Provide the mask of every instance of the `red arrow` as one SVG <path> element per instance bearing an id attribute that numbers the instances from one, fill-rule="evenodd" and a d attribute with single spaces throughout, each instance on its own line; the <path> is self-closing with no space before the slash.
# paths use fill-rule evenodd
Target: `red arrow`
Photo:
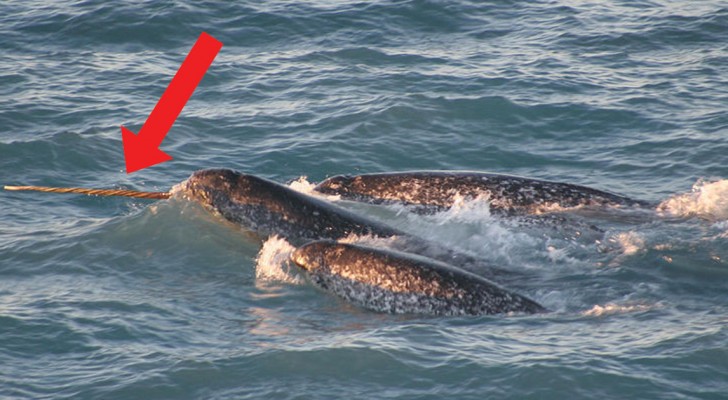
<path id="1" fill-rule="evenodd" d="M 223 44 L 203 31 L 196 42 L 137 135 L 122 125 L 121 128 L 127 174 L 157 164 L 171 160 L 170 156 L 158 148 L 171 128 L 175 121 L 221 48 Z"/>

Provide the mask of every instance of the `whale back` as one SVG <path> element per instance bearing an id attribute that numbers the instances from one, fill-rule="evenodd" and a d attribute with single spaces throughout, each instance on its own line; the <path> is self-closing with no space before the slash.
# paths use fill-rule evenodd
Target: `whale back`
<path id="1" fill-rule="evenodd" d="M 450 208 L 460 199 L 473 199 L 480 198 L 488 200 L 493 211 L 514 214 L 536 213 L 555 206 L 563 208 L 586 206 L 647 206 L 645 202 L 612 193 L 591 188 L 585 186 L 491 173 L 463 171 L 412 171 L 402 172 L 355 175 L 356 176 L 340 175 L 326 179 L 316 186 L 315 190 L 325 194 L 337 195 L 344 199 L 377 204 L 396 203 L 440 209 Z"/>
<path id="2" fill-rule="evenodd" d="M 395 313 L 411 313 L 437 315 L 479 315 L 509 313 L 532 313 L 545 312 L 544 308 L 532 300 L 507 290 L 484 278 L 447 264 L 412 254 L 352 244 L 337 243 L 330 241 L 315 241 L 300 247 L 292 254 L 291 260 L 306 271 L 313 284 L 348 301 L 373 311 Z"/>
<path id="3" fill-rule="evenodd" d="M 266 179 L 228 169 L 208 169 L 195 172 L 184 182 L 173 189 L 174 195 L 199 203 L 209 211 L 220 216 L 263 241 L 274 235 L 286 239 L 292 246 L 298 246 L 314 240 L 334 240 L 349 239 L 356 240 L 360 237 L 388 238 L 388 246 L 437 258 L 492 278 L 499 278 L 514 275 L 509 271 L 496 267 L 485 261 L 451 249 L 438 243 L 425 240 L 403 232 L 384 224 L 353 213 L 328 202 L 294 190 L 288 187 Z"/>

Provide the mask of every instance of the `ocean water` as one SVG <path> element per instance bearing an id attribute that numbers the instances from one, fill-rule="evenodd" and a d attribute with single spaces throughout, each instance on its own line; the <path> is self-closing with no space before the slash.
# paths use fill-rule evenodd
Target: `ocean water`
<path id="1" fill-rule="evenodd" d="M 260 243 L 194 205 L 177 199 L 157 201 L 0 191 L 0 398 L 42 399 L 423 398 L 570 398 L 721 399 L 728 393 L 728 3 L 719 0 L 585 1 L 210 1 L 48 2 L 11 0 L 0 2 L 0 185 L 22 184 L 167 190 L 201 168 L 229 167 L 310 190 L 312 184 L 334 174 L 429 169 L 490 171 L 586 185 L 661 204 L 646 214 L 573 215 L 581 224 L 545 227 L 520 224 L 491 215 L 486 203 L 468 202 L 436 215 L 415 215 L 401 208 L 342 203 L 345 207 L 523 273 L 524 280 L 508 284 L 552 310 L 545 315 L 448 318 L 370 313 L 316 289 L 282 261 L 291 247 L 279 239 Z M 119 125 L 138 131 L 198 36 L 204 30 L 225 44 L 161 146 L 175 160 L 126 175 Z M 582 228 L 595 223 L 603 232 Z"/>

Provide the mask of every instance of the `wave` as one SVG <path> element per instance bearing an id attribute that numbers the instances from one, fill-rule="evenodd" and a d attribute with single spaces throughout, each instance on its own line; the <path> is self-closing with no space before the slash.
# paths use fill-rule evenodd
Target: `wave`
<path id="1" fill-rule="evenodd" d="M 314 190 L 316 183 L 309 182 L 306 176 L 301 176 L 297 179 L 289 182 L 288 186 L 292 189 L 307 195 L 315 196 L 320 193 Z"/>
<path id="2" fill-rule="evenodd" d="M 657 209 L 663 216 L 674 217 L 684 217 L 682 218 L 695 217 L 702 218 L 714 222 L 728 220 L 728 180 L 721 180 L 711 181 L 703 179 L 699 179 L 693 186 L 691 192 L 672 196 L 658 205 Z"/>
<path id="3" fill-rule="evenodd" d="M 277 236 L 272 236 L 264 243 L 257 256 L 255 270 L 256 282 L 263 282 L 267 281 L 288 283 L 291 284 L 301 284 L 305 281 L 301 276 L 297 274 L 296 270 L 289 261 L 290 255 L 296 249 L 284 239 Z"/>
<path id="4" fill-rule="evenodd" d="M 400 204 L 374 205 L 343 200 L 339 196 L 322 194 L 313 190 L 314 184 L 302 177 L 288 184 L 295 190 L 327 200 L 352 211 L 365 214 L 369 217 L 393 226 L 413 235 L 464 254 L 515 270 L 531 270 L 546 262 L 552 265 L 583 265 L 584 247 L 603 237 L 603 232 L 591 231 L 591 227 L 579 220 L 545 215 L 526 216 L 515 218 L 504 218 L 491 214 L 490 203 L 486 197 L 473 198 L 458 197 L 449 209 L 433 213 L 420 213 L 416 207 Z M 382 247 L 398 247 L 386 239 L 351 237 L 343 241 Z"/>
<path id="5" fill-rule="evenodd" d="M 607 303 L 604 305 L 595 305 L 590 309 L 582 312 L 582 315 L 587 316 L 599 316 L 630 313 L 647 311 L 656 307 L 657 305 L 638 304 L 628 305 L 621 305 L 614 303 Z"/>

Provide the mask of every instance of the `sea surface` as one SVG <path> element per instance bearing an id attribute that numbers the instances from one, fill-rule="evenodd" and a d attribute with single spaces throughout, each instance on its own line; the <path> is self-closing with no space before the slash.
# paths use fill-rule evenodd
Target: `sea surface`
<path id="1" fill-rule="evenodd" d="M 196 205 L 179 199 L 161 201 L 0 191 L 0 399 L 372 399 L 566 399 L 725 399 L 728 395 L 728 3 L 720 0 L 354 1 L 7 1 L 0 2 L 0 185 L 74 186 L 166 191 L 200 168 L 226 167 L 272 179 L 310 193 L 311 185 L 333 175 L 425 169 L 487 171 L 585 185 L 652 202 L 658 206 L 641 213 L 563 211 L 574 224 L 520 224 L 491 214 L 486 202 L 464 202 L 445 212 L 422 216 L 396 206 L 369 206 L 337 201 L 347 208 L 523 274 L 510 288 L 543 304 L 551 312 L 533 316 L 442 317 L 381 314 L 364 310 L 317 289 L 284 260 L 290 246 L 280 239 L 259 242 Z M 137 133 L 202 31 L 225 44 L 160 147 L 175 159 L 128 175 L 125 170 L 120 125 Z"/>

